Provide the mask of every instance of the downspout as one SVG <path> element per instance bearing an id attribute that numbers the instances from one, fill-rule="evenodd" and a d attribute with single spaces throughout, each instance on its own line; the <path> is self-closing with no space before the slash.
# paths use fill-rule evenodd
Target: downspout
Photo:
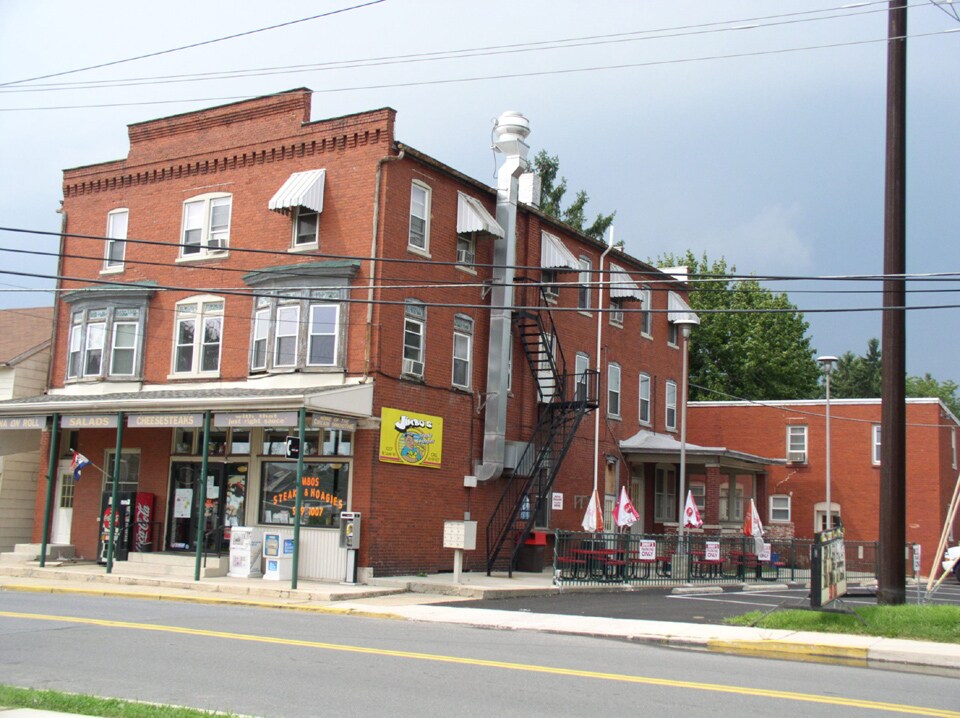
<path id="1" fill-rule="evenodd" d="M 373 215 L 373 219 L 368 285 L 366 332 L 365 351 L 364 380 L 370 375 L 372 358 L 371 353 L 372 331 L 374 300 L 375 272 L 378 249 L 380 197 L 383 167 L 385 163 L 402 160 L 406 152 L 402 148 L 398 155 L 388 155 L 379 159 L 377 164 Z"/>
<path id="2" fill-rule="evenodd" d="M 51 344 L 47 370 L 48 379 L 46 384 L 47 388 L 53 386 L 53 373 L 57 347 L 56 341 L 60 309 L 59 292 L 54 292 L 51 335 Z M 67 228 L 67 213 L 63 206 L 63 200 L 56 212 L 61 215 L 61 228 L 59 242 L 59 251 L 57 264 L 56 283 L 58 288 L 62 285 L 63 267 L 63 261 Z"/>
<path id="3" fill-rule="evenodd" d="M 529 148 L 524 141 L 530 132 L 528 120 L 519 112 L 507 111 L 498 118 L 494 131 L 495 137 L 494 148 L 505 155 L 505 161 L 498 173 L 496 218 L 504 233 L 503 239 L 495 239 L 493 281 L 488 352 L 483 455 L 474 472 L 479 483 L 494 480 L 501 476 L 504 468 L 508 369 L 514 295 L 513 289 L 516 261 L 516 233 L 518 190 L 518 178 L 528 168 L 527 156 Z"/>

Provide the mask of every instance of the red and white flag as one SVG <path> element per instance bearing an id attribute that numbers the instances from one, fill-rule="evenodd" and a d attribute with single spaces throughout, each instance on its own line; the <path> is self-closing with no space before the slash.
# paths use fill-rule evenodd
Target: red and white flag
<path id="1" fill-rule="evenodd" d="M 750 536 L 754 538 L 755 548 L 755 553 L 760 554 L 763 549 L 763 529 L 754 500 L 751 498 L 750 503 L 750 507 L 744 522 L 743 531 L 745 536 Z"/>
<path id="2" fill-rule="evenodd" d="M 627 527 L 631 526 L 640 518 L 638 513 L 629 498 L 625 486 L 622 487 L 619 499 L 613 510 L 613 517 L 615 524 L 619 527 Z"/>
<path id="3" fill-rule="evenodd" d="M 604 529 L 603 510 L 598 497 L 598 492 L 594 490 L 585 513 L 582 524 L 584 531 L 591 532 L 602 532 Z"/>
<path id="4" fill-rule="evenodd" d="M 698 528 L 702 527 L 703 523 L 700 513 L 693 496 L 692 491 L 688 491 L 683 517 L 683 528 Z"/>

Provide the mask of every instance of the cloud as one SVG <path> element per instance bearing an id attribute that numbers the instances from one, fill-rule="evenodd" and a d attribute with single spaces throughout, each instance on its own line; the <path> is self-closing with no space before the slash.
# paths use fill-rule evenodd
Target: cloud
<path id="1" fill-rule="evenodd" d="M 740 270 L 758 274 L 769 273 L 793 273 L 813 267 L 811 248 L 801 236 L 798 226 L 803 215 L 797 204 L 788 207 L 777 205 L 765 207 L 756 215 L 738 226 L 717 233 L 712 239 L 708 254 L 726 257 L 729 262 L 737 265 Z"/>

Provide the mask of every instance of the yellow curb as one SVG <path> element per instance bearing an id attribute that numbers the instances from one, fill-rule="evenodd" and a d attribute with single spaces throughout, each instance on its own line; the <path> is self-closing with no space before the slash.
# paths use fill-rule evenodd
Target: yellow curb
<path id="1" fill-rule="evenodd" d="M 361 609 L 326 606 L 317 606 L 302 604 L 291 604 L 231 598 L 188 595 L 174 595 L 157 593 L 117 591 L 119 590 L 71 588 L 66 587 L 5 584 L 0 589 L 28 593 L 74 594 L 107 597 L 187 602 L 211 605 L 226 605 L 287 610 L 335 615 L 346 615 L 371 618 L 381 618 L 393 620 L 408 620 L 399 614 L 367 611 Z"/>
<path id="2" fill-rule="evenodd" d="M 731 641 L 721 640 L 711 640 L 706 643 L 709 651 L 748 656 L 758 656 L 815 662 L 839 663 L 844 665 L 861 666 L 868 665 L 868 648 L 817 644 L 801 644 L 779 641 L 762 640 L 758 641 L 735 640 Z"/>

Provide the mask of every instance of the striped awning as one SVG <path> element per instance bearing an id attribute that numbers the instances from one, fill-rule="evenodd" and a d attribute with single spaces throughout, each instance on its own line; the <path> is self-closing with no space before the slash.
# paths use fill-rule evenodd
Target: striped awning
<path id="1" fill-rule="evenodd" d="M 611 262 L 610 267 L 610 295 L 611 299 L 629 299 L 642 300 L 643 293 L 639 286 L 632 280 L 627 272 L 621 267 Z"/>
<path id="2" fill-rule="evenodd" d="M 504 238 L 504 231 L 497 221 L 485 208 L 480 201 L 461 192 L 458 192 L 458 203 L 457 230 L 458 234 L 482 233 L 501 238 Z"/>
<path id="3" fill-rule="evenodd" d="M 268 206 L 269 210 L 282 212 L 297 207 L 301 207 L 318 212 L 322 212 L 323 206 L 323 195 L 325 180 L 325 169 L 293 173 L 269 201 Z"/>
<path id="4" fill-rule="evenodd" d="M 668 296 L 668 320 L 673 323 L 690 324 L 700 325 L 700 321 L 698 316 L 681 296 L 673 291 L 669 291 Z"/>
<path id="5" fill-rule="evenodd" d="M 567 249 L 559 238 L 543 230 L 541 236 L 541 267 L 544 269 L 567 269 L 579 271 L 581 268 L 578 259 Z"/>

